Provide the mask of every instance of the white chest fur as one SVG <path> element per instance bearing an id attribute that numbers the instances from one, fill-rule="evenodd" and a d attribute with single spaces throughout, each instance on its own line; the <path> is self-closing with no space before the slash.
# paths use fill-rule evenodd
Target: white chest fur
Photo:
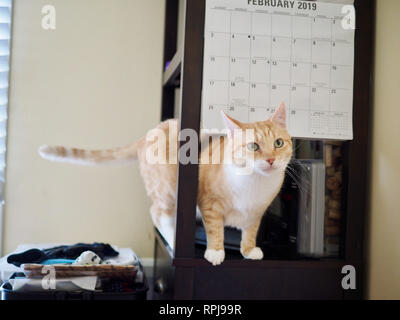
<path id="1" fill-rule="evenodd" d="M 278 171 L 266 176 L 260 174 L 255 172 L 250 175 L 239 175 L 234 172 L 232 168 L 227 166 L 225 170 L 227 181 L 230 185 L 231 195 L 232 211 L 225 216 L 225 224 L 228 225 L 238 227 L 245 227 L 250 224 L 263 213 L 270 204 L 280 188 L 283 180 L 283 173 Z"/>

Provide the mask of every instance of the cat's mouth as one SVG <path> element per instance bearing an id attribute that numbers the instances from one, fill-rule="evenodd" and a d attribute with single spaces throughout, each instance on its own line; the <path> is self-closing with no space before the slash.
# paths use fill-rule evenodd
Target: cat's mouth
<path id="1" fill-rule="evenodd" d="M 273 173 L 277 171 L 278 167 L 278 166 L 273 165 L 271 166 L 259 166 L 256 168 L 260 171 L 259 172 L 265 175 L 268 175 Z"/>
<path id="2" fill-rule="evenodd" d="M 271 172 L 277 169 L 278 168 L 274 166 L 271 166 L 267 167 L 262 167 L 261 170 L 265 172 Z"/>

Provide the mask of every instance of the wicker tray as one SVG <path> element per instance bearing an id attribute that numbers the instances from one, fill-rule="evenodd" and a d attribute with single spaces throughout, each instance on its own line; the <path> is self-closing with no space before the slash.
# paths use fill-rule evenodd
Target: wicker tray
<path id="1" fill-rule="evenodd" d="M 54 267 L 55 272 L 55 276 L 59 278 L 67 277 L 90 276 L 97 276 L 101 278 L 110 278 L 115 279 L 128 280 L 132 281 L 136 277 L 137 271 L 137 267 L 133 266 L 102 265 L 90 265 L 86 266 L 78 265 L 46 265 L 46 266 L 38 264 L 25 264 L 20 266 L 24 273 L 27 278 L 41 278 L 49 274 L 48 269 L 44 269 L 45 270 L 42 274 L 43 268 L 46 267 Z"/>

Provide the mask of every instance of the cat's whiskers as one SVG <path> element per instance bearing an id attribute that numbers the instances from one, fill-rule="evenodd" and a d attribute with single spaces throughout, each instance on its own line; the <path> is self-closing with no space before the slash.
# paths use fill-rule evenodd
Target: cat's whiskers
<path id="1" fill-rule="evenodd" d="M 297 145 L 293 150 L 293 155 L 295 152 L 296 151 L 301 147 L 302 147 L 305 142 L 303 139 L 302 141 L 299 141 L 301 142 L 297 144 Z"/>
<path id="2" fill-rule="evenodd" d="M 309 189 L 308 187 L 304 187 L 298 180 L 299 178 L 294 175 L 292 171 L 288 170 L 286 172 L 293 181 L 297 186 L 299 188 L 300 192 L 303 196 L 303 201 L 309 193 Z"/>
<path id="3" fill-rule="evenodd" d="M 291 164 L 289 164 L 286 169 L 290 170 L 290 172 L 296 176 L 298 180 L 300 180 L 306 184 L 308 188 L 310 186 L 310 182 L 306 180 L 300 178 L 302 177 L 298 174 L 298 173 L 294 168 L 289 165 Z M 303 168 L 307 168 L 302 164 L 300 165 L 305 167 Z"/>

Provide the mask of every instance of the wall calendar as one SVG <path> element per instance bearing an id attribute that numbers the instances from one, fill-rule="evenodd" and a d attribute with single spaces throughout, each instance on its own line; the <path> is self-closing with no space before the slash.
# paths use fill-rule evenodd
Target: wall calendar
<path id="1" fill-rule="evenodd" d="M 349 140 L 353 139 L 352 121 L 354 62 L 354 28 L 346 28 L 344 21 L 346 14 L 343 4 L 302 1 L 267 0 L 206 0 L 206 9 L 202 109 L 202 127 L 222 129 L 223 125 L 220 114 L 221 109 L 241 122 L 265 121 L 283 101 L 287 104 L 287 125 L 291 136 L 299 138 Z"/>

